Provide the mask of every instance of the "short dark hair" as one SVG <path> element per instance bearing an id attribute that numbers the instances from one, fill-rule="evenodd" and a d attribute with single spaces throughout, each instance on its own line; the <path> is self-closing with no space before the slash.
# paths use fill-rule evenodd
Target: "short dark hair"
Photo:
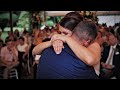
<path id="1" fill-rule="evenodd" d="M 60 23 L 59 23 L 62 27 L 70 30 L 71 32 L 79 22 L 80 21 L 78 21 L 74 18 L 68 17 L 64 17 L 66 18 L 61 19 Z"/>
<path id="2" fill-rule="evenodd" d="M 14 41 L 17 41 L 18 39 L 19 38 L 14 38 Z"/>
<path id="3" fill-rule="evenodd" d="M 115 33 L 114 29 L 110 29 L 110 33 L 115 34 Z"/>
<path id="4" fill-rule="evenodd" d="M 97 35 L 98 29 L 95 23 L 94 22 L 86 21 L 82 21 L 74 28 L 73 33 L 74 34 L 75 34 L 81 39 L 90 40 L 94 40 L 95 39 Z M 85 33 L 86 33 L 86 35 L 82 34 Z"/>
<path id="5" fill-rule="evenodd" d="M 24 42 L 25 39 L 23 37 L 19 37 L 19 41 L 21 38 Z"/>
<path id="6" fill-rule="evenodd" d="M 13 40 L 12 40 L 8 38 L 8 39 L 5 40 L 6 45 L 8 42 L 13 42 Z"/>

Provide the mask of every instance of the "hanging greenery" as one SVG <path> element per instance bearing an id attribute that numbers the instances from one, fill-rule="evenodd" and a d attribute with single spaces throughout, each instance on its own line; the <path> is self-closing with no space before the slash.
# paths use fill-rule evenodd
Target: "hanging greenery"
<path id="1" fill-rule="evenodd" d="M 96 12 L 86 11 L 80 11 L 80 13 L 84 18 L 84 20 L 93 21 L 96 23 L 98 22 L 98 18 L 97 17 Z"/>
<path id="2" fill-rule="evenodd" d="M 22 28 L 27 27 L 28 28 L 30 23 L 29 18 L 29 14 L 30 16 L 29 12 L 25 11 L 21 11 L 21 13 L 18 20 L 17 25 L 18 27 Z"/>

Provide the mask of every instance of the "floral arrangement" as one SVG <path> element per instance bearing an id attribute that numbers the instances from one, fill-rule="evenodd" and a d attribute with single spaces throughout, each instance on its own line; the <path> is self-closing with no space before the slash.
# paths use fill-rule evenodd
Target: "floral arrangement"
<path id="1" fill-rule="evenodd" d="M 95 21 L 97 23 L 98 22 L 98 18 L 97 17 L 96 12 L 86 11 L 80 11 L 80 13 L 84 18 L 84 20 L 93 21 Z"/>

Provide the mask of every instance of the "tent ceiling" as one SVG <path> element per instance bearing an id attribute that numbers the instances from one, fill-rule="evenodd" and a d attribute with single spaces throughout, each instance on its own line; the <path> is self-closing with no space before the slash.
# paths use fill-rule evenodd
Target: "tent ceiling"
<path id="1" fill-rule="evenodd" d="M 46 11 L 46 15 L 51 16 L 63 16 L 68 13 L 72 11 Z"/>
<path id="2" fill-rule="evenodd" d="M 120 11 L 97 11 L 97 13 L 95 14 L 100 15 L 120 15 Z"/>
<path id="3" fill-rule="evenodd" d="M 69 12 L 72 12 L 70 11 L 46 11 L 46 15 L 51 16 L 63 16 Z M 92 12 L 96 12 L 97 15 L 120 15 L 120 11 L 90 11 Z"/>

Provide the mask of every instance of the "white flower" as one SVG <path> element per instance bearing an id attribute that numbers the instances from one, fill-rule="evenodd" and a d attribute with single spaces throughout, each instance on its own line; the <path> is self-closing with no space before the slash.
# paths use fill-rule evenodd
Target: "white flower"
<path id="1" fill-rule="evenodd" d="M 120 52 L 115 52 L 115 55 L 118 55 L 119 53 Z"/>

